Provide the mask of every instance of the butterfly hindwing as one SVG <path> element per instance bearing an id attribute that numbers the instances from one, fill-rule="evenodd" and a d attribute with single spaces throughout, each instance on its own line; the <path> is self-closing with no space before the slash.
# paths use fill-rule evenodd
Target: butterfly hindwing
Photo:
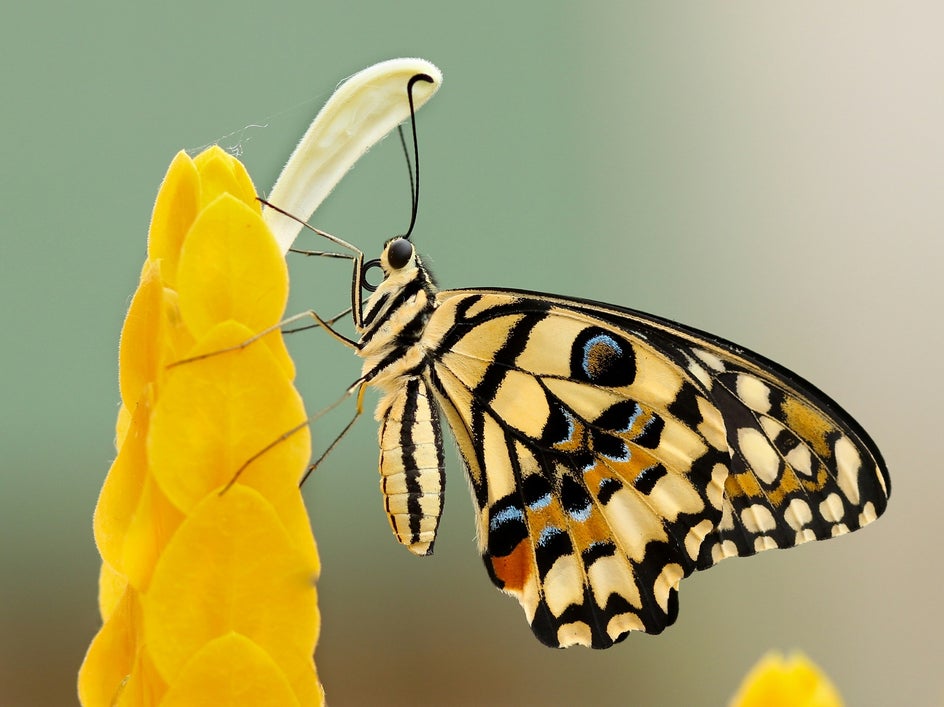
<path id="1" fill-rule="evenodd" d="M 605 648 L 637 629 L 657 634 L 676 619 L 678 582 L 696 569 L 705 569 L 723 558 L 828 537 L 859 528 L 882 512 L 888 492 L 887 474 L 875 447 L 858 425 L 822 393 L 779 366 L 717 338 L 654 317 L 601 304 L 508 290 L 458 290 L 441 292 L 420 341 L 431 359 L 425 375 L 455 434 L 470 477 L 478 510 L 479 546 L 493 582 L 519 599 L 537 636 L 551 647 L 579 644 Z"/>

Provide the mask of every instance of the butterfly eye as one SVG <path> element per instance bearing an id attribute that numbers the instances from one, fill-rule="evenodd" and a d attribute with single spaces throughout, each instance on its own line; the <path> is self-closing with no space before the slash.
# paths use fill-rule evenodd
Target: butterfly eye
<path id="1" fill-rule="evenodd" d="M 413 246 L 409 241 L 403 238 L 399 238 L 392 241 L 387 248 L 387 259 L 391 268 L 397 270 L 403 268 L 409 261 L 413 253 Z"/>

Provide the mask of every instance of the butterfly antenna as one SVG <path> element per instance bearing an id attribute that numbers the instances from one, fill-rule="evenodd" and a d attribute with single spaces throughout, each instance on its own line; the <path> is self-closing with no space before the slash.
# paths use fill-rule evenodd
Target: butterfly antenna
<path id="1" fill-rule="evenodd" d="M 410 186 L 411 200 L 411 209 L 415 210 L 416 200 L 415 181 L 413 168 L 413 164 L 406 141 L 402 125 L 398 125 L 397 130 L 403 154 L 408 170 L 408 177 Z"/>
<path id="2" fill-rule="evenodd" d="M 361 254 L 361 251 L 351 244 L 339 238 L 317 228 L 309 224 L 296 216 L 273 204 L 264 198 L 257 196 L 256 199 L 265 206 L 295 221 L 305 228 L 339 246 L 347 249 L 353 252 L 356 256 Z M 316 251 L 308 252 L 302 251 L 302 254 L 309 255 L 320 255 L 328 257 L 338 257 L 345 258 L 346 256 L 337 254 L 333 254 Z"/>
<path id="3" fill-rule="evenodd" d="M 406 233 L 401 235 L 402 238 L 409 239 L 413 231 L 416 222 L 418 210 L 420 177 L 417 132 L 413 88 L 417 81 L 422 81 L 433 83 L 433 78 L 426 74 L 416 74 L 408 81 L 407 90 L 410 112 L 410 119 L 413 147 L 413 155 L 412 164 L 401 125 L 397 127 L 410 175 L 411 203 L 411 219 Z"/>

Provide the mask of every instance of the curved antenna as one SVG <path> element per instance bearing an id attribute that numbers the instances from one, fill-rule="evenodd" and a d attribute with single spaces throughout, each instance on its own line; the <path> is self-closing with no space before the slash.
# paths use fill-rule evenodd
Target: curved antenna
<path id="1" fill-rule="evenodd" d="M 408 167 L 410 171 L 411 199 L 411 217 L 408 230 L 399 237 L 409 240 L 416 222 L 418 210 L 420 177 L 418 147 L 413 88 L 416 82 L 420 81 L 434 83 L 433 77 L 423 73 L 412 76 L 407 85 L 407 92 L 409 104 L 413 147 L 413 162 L 411 166 L 409 153 L 403 135 L 402 128 L 398 128 Z"/>
<path id="2" fill-rule="evenodd" d="M 417 210 L 417 197 L 413 166 L 413 162 L 411 158 L 404 134 L 402 124 L 397 127 L 398 136 L 400 141 L 403 154 L 408 171 L 408 176 L 410 188 L 411 200 L 411 213 L 415 214 Z M 410 230 L 412 230 L 412 219 L 411 226 Z"/>

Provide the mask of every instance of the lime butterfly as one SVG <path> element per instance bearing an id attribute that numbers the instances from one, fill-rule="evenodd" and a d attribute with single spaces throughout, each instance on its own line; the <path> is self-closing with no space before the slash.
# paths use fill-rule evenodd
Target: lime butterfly
<path id="1" fill-rule="evenodd" d="M 346 339 L 312 311 L 311 315 L 365 360 L 353 392 L 374 385 L 382 394 L 378 407 L 381 487 L 387 516 L 397 540 L 418 556 L 431 554 L 443 505 L 444 461 L 441 415 L 453 433 L 467 471 L 477 511 L 478 545 L 493 583 L 519 600 L 535 635 L 548 646 L 610 647 L 633 631 L 659 633 L 677 619 L 679 580 L 724 559 L 843 535 L 870 523 L 885 511 L 891 483 L 880 452 L 861 426 L 823 392 L 778 364 L 719 337 L 648 314 L 599 302 L 511 289 L 438 289 L 407 235 L 388 240 L 379 259 L 365 264 L 362 251 L 332 236 L 327 237 L 355 253 L 351 312 L 358 340 Z M 374 266 L 381 269 L 383 280 L 371 286 L 364 275 Z M 372 291 L 365 303 L 360 287 Z M 419 74 L 409 82 L 430 80 Z"/>

